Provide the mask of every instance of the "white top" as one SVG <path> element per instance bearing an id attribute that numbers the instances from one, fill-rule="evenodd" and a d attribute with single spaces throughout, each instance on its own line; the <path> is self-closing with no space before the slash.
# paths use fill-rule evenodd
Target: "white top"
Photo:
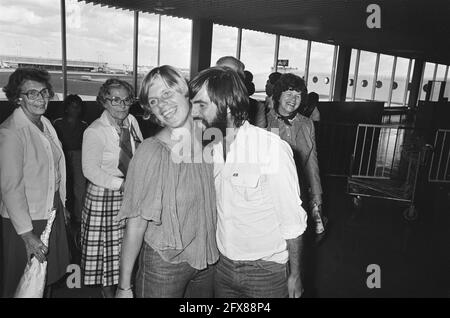
<path id="1" fill-rule="evenodd" d="M 66 196 L 65 184 L 66 180 L 65 159 L 56 132 L 47 118 L 41 115 L 41 121 L 54 143 L 55 151 L 60 155 L 56 158 L 49 140 L 26 116 L 20 106 L 0 126 L 0 213 L 2 217 L 10 219 L 18 235 L 28 232 L 33 230 L 32 220 L 41 220 L 48 219 L 53 206 L 55 192 L 58 190 L 55 186 L 59 183 L 59 195 L 63 204 L 65 204 Z"/>
<path id="2" fill-rule="evenodd" d="M 238 130 L 236 137 L 230 145 L 225 164 L 223 157 L 223 148 L 222 143 L 214 145 L 215 186 L 218 213 L 217 238 L 218 247 L 221 253 L 232 260 L 254 260 L 261 259 L 285 264 L 288 259 L 287 245 L 286 240 L 298 237 L 305 231 L 307 224 L 307 215 L 301 205 L 299 184 L 292 151 L 289 145 L 275 134 L 249 124 L 245 122 Z"/>
<path id="3" fill-rule="evenodd" d="M 119 134 L 109 119 L 106 109 L 100 117 L 91 124 L 85 131 L 83 136 L 82 153 L 82 167 L 84 176 L 91 182 L 96 185 L 105 188 L 113 190 L 119 190 L 124 178 L 123 174 L 118 168 L 120 149 L 119 143 L 120 139 Z M 125 120 L 132 125 L 140 140 L 144 141 L 137 121 L 133 115 L 129 114 Z M 134 155 L 136 148 L 132 133 L 131 138 L 132 151 Z"/>

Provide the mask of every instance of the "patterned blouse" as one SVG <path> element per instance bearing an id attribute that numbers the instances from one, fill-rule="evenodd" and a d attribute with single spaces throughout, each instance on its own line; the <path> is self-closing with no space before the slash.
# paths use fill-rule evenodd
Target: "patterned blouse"
<path id="1" fill-rule="evenodd" d="M 122 220 L 126 218 L 141 217 L 149 221 L 144 238 L 145 242 L 158 252 L 165 261 L 176 264 L 184 261 L 190 264 L 193 268 L 202 269 L 218 260 L 218 251 L 216 241 L 216 230 L 217 218 L 213 170 L 213 164 L 201 163 L 175 163 L 172 157 L 170 148 L 157 138 L 148 138 L 139 147 L 130 164 L 126 180 L 123 204 L 116 220 Z"/>

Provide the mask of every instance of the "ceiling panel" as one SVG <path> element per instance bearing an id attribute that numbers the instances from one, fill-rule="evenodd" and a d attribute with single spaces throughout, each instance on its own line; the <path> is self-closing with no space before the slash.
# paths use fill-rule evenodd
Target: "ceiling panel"
<path id="1" fill-rule="evenodd" d="M 333 44 L 344 45 L 365 50 L 406 57 L 423 58 L 428 61 L 450 64 L 450 58 L 448 42 L 450 38 L 450 0 L 430 0 L 424 1 L 406 0 L 240 0 L 90 0 L 85 2 L 107 5 L 114 7 L 175 16 L 192 19 L 198 18 L 209 19 L 215 23 L 270 33 Z M 366 24 L 367 16 L 367 5 L 377 3 L 381 9 L 381 29 L 369 29 Z"/>

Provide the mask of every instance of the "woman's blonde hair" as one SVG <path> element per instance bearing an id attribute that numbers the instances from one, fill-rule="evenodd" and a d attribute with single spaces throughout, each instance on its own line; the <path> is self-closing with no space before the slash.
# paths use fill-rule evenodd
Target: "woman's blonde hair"
<path id="1" fill-rule="evenodd" d="M 180 71 L 173 67 L 168 65 L 162 65 L 164 66 L 157 67 L 151 70 L 144 78 L 141 85 L 139 96 L 139 102 L 141 106 L 144 110 L 144 119 L 151 119 L 161 126 L 161 123 L 154 117 L 149 104 L 149 90 L 153 83 L 156 78 L 160 78 L 165 84 L 169 88 L 175 89 L 174 90 L 189 99 L 189 89 L 187 81 Z"/>

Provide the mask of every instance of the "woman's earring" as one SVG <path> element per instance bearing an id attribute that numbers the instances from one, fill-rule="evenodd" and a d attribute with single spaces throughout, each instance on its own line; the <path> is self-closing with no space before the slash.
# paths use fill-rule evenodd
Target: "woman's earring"
<path id="1" fill-rule="evenodd" d="M 149 120 L 151 117 L 151 112 L 148 111 L 144 109 L 143 118 L 145 120 Z"/>

